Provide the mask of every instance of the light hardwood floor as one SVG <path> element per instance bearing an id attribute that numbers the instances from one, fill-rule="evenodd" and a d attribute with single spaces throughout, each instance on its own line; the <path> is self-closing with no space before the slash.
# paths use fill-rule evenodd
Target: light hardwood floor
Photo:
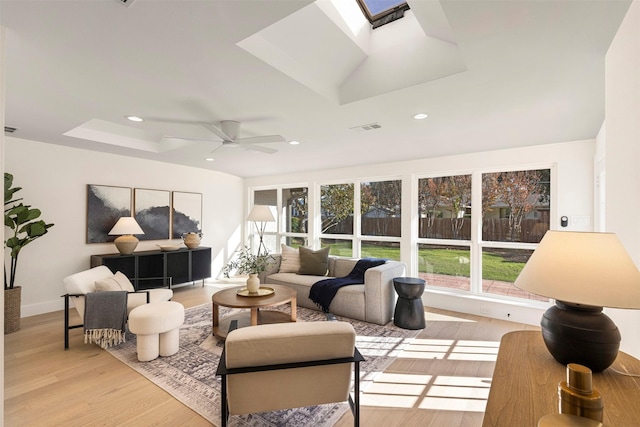
<path id="1" fill-rule="evenodd" d="M 84 344 L 81 328 L 70 331 L 70 350 L 64 351 L 62 311 L 22 319 L 21 331 L 5 336 L 5 406 L 4 422 L 6 426 L 208 426 L 207 421 L 162 390 L 97 346 Z M 410 426 L 481 426 L 483 415 L 480 408 L 486 400 L 499 340 L 504 333 L 514 330 L 530 330 L 536 327 L 510 322 L 431 309 L 427 309 L 427 326 L 418 336 L 413 345 L 393 362 L 363 396 L 361 426 Z M 174 300 L 188 307 L 210 302 L 216 286 L 196 286 L 174 288 Z M 341 427 L 353 425 L 352 415 L 348 411 L 335 426 Z M 476 409 L 464 411 L 464 407 Z"/>

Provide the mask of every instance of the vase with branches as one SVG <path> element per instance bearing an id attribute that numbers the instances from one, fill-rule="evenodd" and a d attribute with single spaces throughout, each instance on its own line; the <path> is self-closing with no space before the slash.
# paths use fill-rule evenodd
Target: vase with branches
<path id="1" fill-rule="evenodd" d="M 227 263 L 223 269 L 223 273 L 225 277 L 229 277 L 231 273 L 235 271 L 240 274 L 249 274 L 249 278 L 247 280 L 247 290 L 251 293 L 256 293 L 260 287 L 260 282 L 258 276 L 258 274 L 266 270 L 267 266 L 275 259 L 267 253 L 263 254 L 253 254 L 246 246 L 238 252 L 237 256 Z"/>

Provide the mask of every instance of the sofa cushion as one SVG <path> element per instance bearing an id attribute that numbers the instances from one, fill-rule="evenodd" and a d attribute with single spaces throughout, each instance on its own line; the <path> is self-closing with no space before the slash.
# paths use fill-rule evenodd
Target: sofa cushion
<path id="1" fill-rule="evenodd" d="M 284 244 L 281 244 L 281 261 L 280 266 L 278 271 L 282 273 L 298 273 L 300 266 L 300 255 L 298 249 L 290 247 Z"/>
<path id="2" fill-rule="evenodd" d="M 135 290 L 129 279 L 122 273 L 118 271 L 113 276 L 100 279 L 95 281 L 95 292 L 110 291 L 121 291 L 134 292 Z"/>
<path id="3" fill-rule="evenodd" d="M 306 275 L 326 276 L 328 269 L 328 257 L 330 248 L 326 247 L 318 250 L 314 250 L 304 247 L 299 247 L 300 261 L 300 267 L 297 274 Z"/>

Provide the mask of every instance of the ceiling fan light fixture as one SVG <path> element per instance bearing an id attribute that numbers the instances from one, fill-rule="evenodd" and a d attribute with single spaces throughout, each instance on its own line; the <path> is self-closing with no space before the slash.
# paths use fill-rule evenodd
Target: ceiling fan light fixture
<path id="1" fill-rule="evenodd" d="M 128 115 L 124 117 L 131 121 L 138 122 L 140 122 L 145 121 L 140 117 L 138 116 Z"/>

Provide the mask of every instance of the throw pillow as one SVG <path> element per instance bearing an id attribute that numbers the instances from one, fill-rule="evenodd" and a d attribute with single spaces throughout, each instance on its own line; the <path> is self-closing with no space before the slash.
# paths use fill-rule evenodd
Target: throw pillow
<path id="1" fill-rule="evenodd" d="M 300 260 L 300 266 L 298 274 L 305 275 L 310 275 L 325 276 L 328 269 L 328 257 L 330 248 L 326 247 L 315 251 L 309 248 L 301 247 L 299 248 Z"/>
<path id="2" fill-rule="evenodd" d="M 118 291 L 122 290 L 119 283 L 117 281 L 114 276 L 102 279 L 95 282 L 95 291 L 98 292 L 114 291 Z"/>
<path id="3" fill-rule="evenodd" d="M 135 292 L 134 286 L 132 284 L 126 275 L 125 275 L 119 271 L 114 274 L 115 279 L 119 284 L 122 290 L 129 292 Z"/>
<path id="4" fill-rule="evenodd" d="M 122 272 L 117 272 L 116 274 L 110 277 L 99 280 L 95 282 L 95 292 L 116 291 L 121 291 L 134 292 L 134 287 L 126 276 Z"/>
<path id="5" fill-rule="evenodd" d="M 281 244 L 281 261 L 279 269 L 279 273 L 298 273 L 300 266 L 300 255 L 298 249 L 290 247 L 284 244 Z"/>

